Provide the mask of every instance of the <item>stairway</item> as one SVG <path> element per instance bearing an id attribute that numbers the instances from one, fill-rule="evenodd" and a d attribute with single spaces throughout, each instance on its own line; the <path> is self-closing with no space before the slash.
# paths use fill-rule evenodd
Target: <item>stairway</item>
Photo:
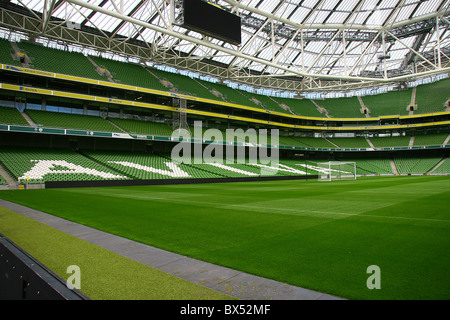
<path id="1" fill-rule="evenodd" d="M 412 148 L 414 144 L 415 138 L 415 136 L 411 136 L 411 138 L 409 142 L 409 147 Z"/>
<path id="2" fill-rule="evenodd" d="M 365 137 L 365 138 L 369 145 L 373 148 L 375 148 L 375 147 L 368 137 Z"/>
<path id="3" fill-rule="evenodd" d="M 443 144 L 444 146 L 449 144 L 450 137 L 450 133 L 445 140 Z"/>
<path id="4" fill-rule="evenodd" d="M 365 117 L 368 118 L 370 117 L 369 113 L 370 113 L 370 110 L 365 106 L 361 96 L 357 96 L 358 99 L 361 107 L 361 112 L 365 114 Z M 365 109 L 369 112 L 366 113 L 364 113 L 364 108 Z"/>
<path id="5" fill-rule="evenodd" d="M 327 110 L 319 105 L 317 102 L 311 99 L 311 102 L 315 105 L 317 109 L 320 113 L 324 113 L 327 118 L 331 118 L 329 114 L 328 115 L 328 110 Z"/>
<path id="6" fill-rule="evenodd" d="M 3 166 L 3 165 L 0 164 L 0 175 L 4 178 L 7 183 L 10 190 L 17 190 L 19 185 L 18 183 L 19 182 L 15 180 Z"/>
<path id="7" fill-rule="evenodd" d="M 281 103 L 275 100 L 271 97 L 269 95 L 269 98 L 281 108 L 284 110 L 288 111 L 289 112 L 294 115 L 296 115 L 291 109 L 288 105 L 284 104 Z"/>
<path id="8" fill-rule="evenodd" d="M 28 123 L 29 125 L 35 127 L 33 126 L 37 126 L 36 125 L 33 120 L 29 117 L 29 115 L 24 112 L 21 112 L 21 114 Z"/>
<path id="9" fill-rule="evenodd" d="M 176 86 L 169 81 L 165 79 L 163 79 L 158 76 L 148 68 L 143 67 L 145 70 L 155 78 L 157 79 L 160 84 L 161 84 L 171 92 L 172 92 L 176 93 L 178 89 L 177 90 Z"/>
<path id="10" fill-rule="evenodd" d="M 428 174 L 431 174 L 436 170 L 446 161 L 448 157 L 444 157 L 439 163 L 428 172 Z"/>
<path id="11" fill-rule="evenodd" d="M 221 99 L 222 101 L 226 101 L 225 96 L 224 98 L 223 94 L 216 90 L 213 90 L 208 87 L 203 83 L 202 82 L 197 80 L 196 78 L 192 78 L 195 82 L 210 92 L 215 96 Z"/>
<path id="12" fill-rule="evenodd" d="M 87 55 L 87 59 L 92 63 L 95 68 L 96 71 L 99 75 L 107 77 L 110 82 L 115 82 L 115 81 L 112 76 L 110 72 L 106 69 L 102 69 L 92 58 Z"/>
<path id="13" fill-rule="evenodd" d="M 28 55 L 23 56 L 23 59 L 18 53 L 22 51 L 20 49 L 14 41 L 11 41 L 10 43 L 14 51 L 14 59 L 18 61 L 22 64 L 22 66 L 26 68 L 30 68 L 31 66 L 31 60 L 28 56 Z"/>
<path id="14" fill-rule="evenodd" d="M 412 91 L 412 95 L 410 105 L 415 105 L 416 96 L 417 88 L 418 87 L 414 87 Z M 409 110 L 409 115 L 413 115 L 414 114 L 414 110 Z M 409 109 L 409 106 L 408 107 Z"/>
<path id="15" fill-rule="evenodd" d="M 390 163 L 392 170 L 395 175 L 398 175 L 399 174 L 394 161 L 393 159 L 390 159 Z"/>
<path id="16" fill-rule="evenodd" d="M 124 133 L 127 133 L 128 135 L 128 132 L 119 126 L 109 119 L 107 118 L 104 119 L 111 124 L 119 130 Z"/>
<path id="17" fill-rule="evenodd" d="M 331 144 L 335 146 L 336 148 L 341 149 L 343 148 L 339 146 L 338 145 L 331 141 L 327 138 L 324 137 L 325 140 L 327 141 Z"/>

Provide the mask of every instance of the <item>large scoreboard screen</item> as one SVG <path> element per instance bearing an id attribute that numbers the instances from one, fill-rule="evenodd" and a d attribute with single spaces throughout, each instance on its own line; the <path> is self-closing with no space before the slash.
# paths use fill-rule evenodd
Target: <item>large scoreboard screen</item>
<path id="1" fill-rule="evenodd" d="M 216 6 L 201 0 L 183 0 L 183 22 L 182 26 L 186 28 L 221 40 L 233 44 L 237 45 L 241 43 L 241 21 L 240 17 L 224 10 Z"/>

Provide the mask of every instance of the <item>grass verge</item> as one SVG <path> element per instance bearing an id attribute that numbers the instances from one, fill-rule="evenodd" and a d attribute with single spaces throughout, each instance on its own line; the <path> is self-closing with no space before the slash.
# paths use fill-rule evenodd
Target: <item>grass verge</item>
<path id="1" fill-rule="evenodd" d="M 231 297 L 165 273 L 109 251 L 35 221 L 5 208 L 0 207 L 0 232 L 14 242 L 63 279 L 67 279 L 71 275 L 66 273 L 68 265 L 79 265 L 81 272 L 81 292 L 93 300 L 213 300 L 232 299 Z"/>

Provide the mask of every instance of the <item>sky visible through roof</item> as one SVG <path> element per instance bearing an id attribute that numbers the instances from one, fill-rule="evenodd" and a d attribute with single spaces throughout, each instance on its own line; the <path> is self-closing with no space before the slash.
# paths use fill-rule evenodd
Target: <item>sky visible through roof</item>
<path id="1" fill-rule="evenodd" d="M 427 17 L 431 19 L 450 14 L 450 0 L 243 0 L 239 1 L 211 0 L 216 4 L 242 17 L 242 42 L 239 47 L 214 38 L 208 39 L 210 46 L 192 42 L 187 39 L 174 37 L 119 18 L 65 1 L 56 1 L 51 16 L 96 29 L 114 36 L 132 40 L 139 40 L 156 47 L 178 52 L 195 59 L 208 59 L 238 70 L 248 70 L 261 73 L 284 76 L 289 75 L 288 71 L 331 76 L 360 76 L 364 71 L 399 70 L 405 67 L 405 59 L 411 51 L 422 53 L 421 57 L 440 48 L 450 48 L 450 41 L 448 24 L 437 31 L 433 30 L 425 37 L 413 33 L 400 39 L 391 38 L 382 43 L 381 30 L 385 30 L 383 36 L 389 36 L 388 31 L 408 25 L 410 21 L 421 21 L 421 17 Z M 171 24 L 173 9 L 169 0 L 87 0 L 83 1 L 111 12 L 117 12 L 154 26 L 166 29 L 196 39 L 204 39 L 201 34 Z M 43 12 L 50 7 L 52 1 L 28 0 L 13 0 L 10 2 L 24 7 L 31 12 Z M 240 53 L 235 57 L 215 48 L 222 48 Z M 390 57 L 385 61 L 379 60 L 380 56 Z M 370 36 L 369 40 L 361 40 L 363 35 Z"/>

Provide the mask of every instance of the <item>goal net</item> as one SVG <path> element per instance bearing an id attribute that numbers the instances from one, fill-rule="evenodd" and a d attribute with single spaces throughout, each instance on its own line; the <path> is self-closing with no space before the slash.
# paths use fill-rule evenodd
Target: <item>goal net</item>
<path id="1" fill-rule="evenodd" d="M 356 180 L 356 162 L 338 161 L 330 161 L 328 162 L 320 162 L 316 163 L 316 169 L 315 169 L 318 173 L 318 177 L 319 181 L 347 180 Z"/>

